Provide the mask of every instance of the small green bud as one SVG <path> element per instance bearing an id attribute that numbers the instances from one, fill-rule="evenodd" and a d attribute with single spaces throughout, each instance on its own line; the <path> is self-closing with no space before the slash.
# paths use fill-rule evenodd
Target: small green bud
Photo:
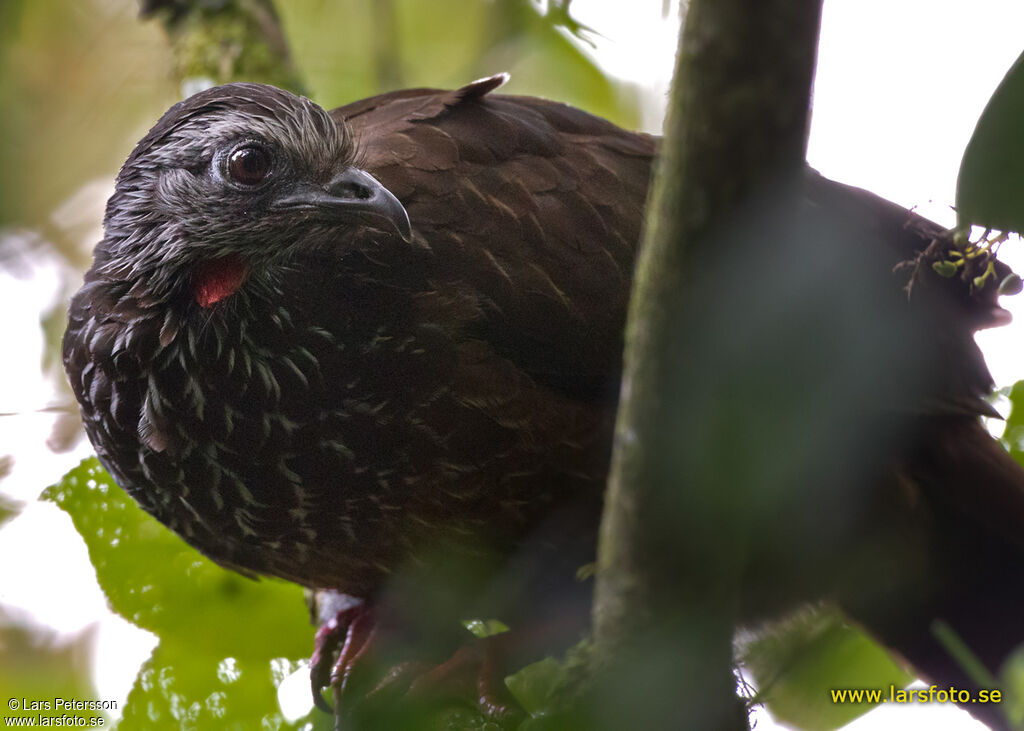
<path id="1" fill-rule="evenodd" d="M 1024 287 L 1024 281 L 1018 274 L 1012 273 L 1005 277 L 999 285 L 998 292 L 1001 295 L 1015 295 L 1021 292 Z"/>
<path id="2" fill-rule="evenodd" d="M 957 271 L 957 266 L 954 262 L 948 261 L 938 261 L 933 262 L 932 267 L 937 274 L 945 278 L 953 277 Z"/>

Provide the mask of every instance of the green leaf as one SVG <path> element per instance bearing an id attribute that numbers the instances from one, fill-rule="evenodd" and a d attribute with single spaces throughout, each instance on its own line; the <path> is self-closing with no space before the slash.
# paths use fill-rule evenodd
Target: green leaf
<path id="1" fill-rule="evenodd" d="M 123 728 L 180 728 L 209 729 L 289 728 L 278 712 L 275 688 L 300 658 L 309 656 L 313 636 L 300 587 L 276 580 L 253 580 L 215 565 L 139 508 L 109 477 L 94 458 L 90 457 L 42 494 L 67 512 L 87 546 L 99 582 L 115 612 L 159 636 L 160 643 L 141 672 L 124 710 Z"/>
<path id="2" fill-rule="evenodd" d="M 287 674 L 297 666 L 286 660 L 280 660 L 272 665 L 262 661 L 219 657 L 180 641 L 176 642 L 161 642 L 141 670 L 128 697 L 123 717 L 118 727 L 121 731 L 148 731 L 152 729 L 236 730 L 259 729 L 290 729 L 295 727 L 285 722 L 278 707 L 276 688 Z"/>
<path id="3" fill-rule="evenodd" d="M 509 627 L 500 621 L 495 619 L 484 620 L 480 619 L 464 620 L 463 626 L 477 638 L 484 638 L 509 631 Z"/>
<path id="4" fill-rule="evenodd" d="M 523 708 L 531 715 L 541 713 L 549 705 L 549 701 L 554 690 L 563 682 L 566 672 L 563 664 L 550 657 L 529 665 L 505 679 L 506 685 Z"/>
<path id="5" fill-rule="evenodd" d="M 17 515 L 21 512 L 22 505 L 4 494 L 0 493 L 0 527 L 9 520 Z M 0 466 L 2 466 L 3 459 L 0 457 Z"/>
<path id="6" fill-rule="evenodd" d="M 1008 398 L 1011 406 L 1010 412 L 1006 419 L 1004 430 L 1000 439 L 1017 462 L 1024 467 L 1024 379 L 1013 385 L 1009 390 Z"/>
<path id="7" fill-rule="evenodd" d="M 875 706 L 867 703 L 834 703 L 830 691 L 834 689 L 881 689 L 887 694 L 890 685 L 900 688 L 910 683 L 914 677 L 894 662 L 887 652 L 861 631 L 847 624 L 837 609 L 805 610 L 784 621 L 772 625 L 742 648 L 741 661 L 758 681 L 758 697 L 778 719 L 804 731 L 831 731 L 870 711 Z"/>
<path id="8" fill-rule="evenodd" d="M 999 285 L 998 292 L 1001 295 L 1015 295 L 1020 293 L 1024 288 L 1024 281 L 1018 274 L 1012 273 L 1006 276 Z"/>
<path id="9" fill-rule="evenodd" d="M 1024 228 L 1024 137 L 1020 133 L 1021 121 L 1024 117 L 1024 53 L 1010 69 L 990 99 L 977 124 L 963 156 L 957 182 L 956 204 L 960 226 L 976 225 L 995 230 L 1021 232 Z"/>
<path id="10" fill-rule="evenodd" d="M 1000 685 L 1006 692 L 1002 710 L 1011 723 L 1011 727 L 1017 729 L 1024 728 L 1024 648 L 1019 648 L 1010 657 L 1004 665 Z"/>

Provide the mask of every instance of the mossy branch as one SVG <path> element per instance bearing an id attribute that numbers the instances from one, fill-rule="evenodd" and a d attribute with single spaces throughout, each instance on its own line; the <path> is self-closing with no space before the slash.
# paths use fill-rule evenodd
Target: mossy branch
<path id="1" fill-rule="evenodd" d="M 304 86 L 294 65 L 279 16 L 271 0 L 139 0 L 142 17 L 159 17 L 170 38 L 176 62 L 176 73 L 187 89 L 189 84 L 207 85 L 241 81 L 267 83 L 298 93 L 304 93 Z"/>
<path id="2" fill-rule="evenodd" d="M 765 228 L 785 219 L 787 206 L 796 205 L 805 156 L 809 102 L 822 0 L 691 0 L 682 33 L 661 156 L 652 189 L 628 323 L 624 379 L 612 467 L 601 533 L 595 611 L 594 671 L 599 690 L 605 675 L 613 686 L 632 673 L 630 658 L 648 657 L 667 643 L 672 647 L 658 654 L 656 678 L 635 709 L 623 709 L 624 717 L 645 717 L 653 727 L 745 728 L 745 719 L 737 711 L 731 649 L 738 611 L 745 524 L 728 497 L 728 485 L 691 465 L 684 452 L 698 447 L 681 442 L 678 412 L 698 407 L 689 402 L 699 385 L 685 380 L 687 358 L 704 344 L 697 333 L 680 333 L 680 322 L 693 321 L 697 304 L 691 294 L 703 272 L 696 264 L 718 254 L 712 246 L 735 242 L 736 220 L 756 214 L 766 243 L 773 239 Z"/>

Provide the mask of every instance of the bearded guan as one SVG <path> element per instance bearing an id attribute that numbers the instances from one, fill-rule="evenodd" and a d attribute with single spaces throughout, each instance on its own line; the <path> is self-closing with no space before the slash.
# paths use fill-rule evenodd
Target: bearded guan
<path id="1" fill-rule="evenodd" d="M 269 86 L 241 83 L 215 87 L 174 105 L 136 146 L 117 178 L 93 264 L 72 303 L 63 349 L 65 368 L 101 463 L 141 506 L 195 547 L 224 566 L 361 598 L 330 631 L 350 638 L 339 665 L 353 662 L 384 604 L 403 604 L 395 583 L 417 591 L 446 580 L 449 620 L 489 611 L 511 623 L 575 583 L 573 573 L 593 556 L 616 404 L 625 314 L 656 140 L 550 100 L 490 94 L 505 78 L 497 75 L 454 91 L 418 89 L 387 93 L 327 113 L 310 101 Z M 1000 320 L 993 285 L 976 291 L 960 279 L 942 280 L 923 265 L 908 300 L 897 264 L 951 244 L 940 228 L 890 203 L 807 172 L 808 208 L 830 210 L 877 259 L 894 304 L 943 356 L 932 362 L 937 386 L 909 407 L 916 426 L 888 454 L 889 476 L 864 492 L 915 490 L 906 514 L 926 545 L 931 577 L 904 612 L 847 602 L 849 609 L 935 681 L 971 684 L 928 632 L 931 620 L 942 617 L 994 670 L 1024 636 L 1021 565 L 1024 548 L 1024 474 L 979 424 L 990 379 L 971 334 Z M 841 587 L 822 587 L 818 594 L 843 599 Z M 511 565 L 516 581 L 493 589 Z"/>

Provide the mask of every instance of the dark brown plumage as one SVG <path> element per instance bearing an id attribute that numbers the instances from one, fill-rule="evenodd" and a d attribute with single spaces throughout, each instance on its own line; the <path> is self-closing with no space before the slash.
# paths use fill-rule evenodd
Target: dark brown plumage
<path id="1" fill-rule="evenodd" d="M 395 574 L 414 576 L 422 587 L 463 560 L 467 591 L 455 594 L 454 607 L 488 593 L 487 579 L 525 549 L 531 560 L 513 559 L 521 592 L 570 583 L 573 570 L 592 556 L 611 439 L 626 306 L 655 141 L 564 105 L 532 98 L 489 94 L 503 79 L 495 76 L 455 91 L 405 90 L 357 102 L 330 113 L 273 88 L 239 83 L 208 90 L 174 106 L 133 151 L 119 176 L 93 266 L 72 303 L 64 346 L 65 366 L 98 456 L 115 479 L 146 509 L 215 561 L 244 572 L 271 575 L 376 601 Z M 898 479 L 914 481 L 938 523 L 953 518 L 979 537 L 985 557 L 1005 552 L 1020 557 L 1024 476 L 977 422 L 990 379 L 970 334 L 999 319 L 992 287 L 972 293 L 962 281 L 937 280 L 926 265 L 909 304 L 891 267 L 943 239 L 940 229 L 878 198 L 808 174 L 808 205 L 837 212 L 876 254 L 898 309 L 945 358 L 924 393 L 913 392 L 917 429 L 891 456 Z M 979 462 L 996 474 L 984 485 L 971 484 L 977 471 L 947 467 L 947 459 L 958 465 Z M 929 598 L 898 622 L 923 624 L 935 603 Z M 985 658 L 995 668 L 1020 631 Z M 492 606 L 528 605 L 508 591 Z M 896 648 L 902 636 L 878 630 Z M 926 542 L 942 538 L 925 526 Z M 987 523 L 998 505 L 1003 519 Z M 868 617 L 875 607 L 852 607 Z"/>

